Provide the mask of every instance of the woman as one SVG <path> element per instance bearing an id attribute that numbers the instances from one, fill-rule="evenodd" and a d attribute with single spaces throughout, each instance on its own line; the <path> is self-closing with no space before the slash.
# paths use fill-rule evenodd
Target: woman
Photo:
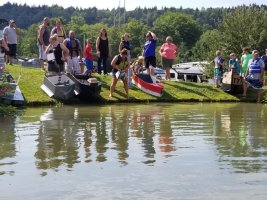
<path id="1" fill-rule="evenodd" d="M 126 33 L 121 37 L 121 41 L 119 45 L 119 53 L 122 49 L 126 48 L 124 49 L 127 49 L 128 53 L 127 57 L 128 61 L 128 63 L 131 63 L 130 47 L 130 43 L 129 38 L 130 40 L 130 35 L 127 33 Z M 129 68 L 127 73 L 128 79 L 128 87 L 131 88 L 132 86 L 131 78 L 132 72 L 131 68 Z"/>
<path id="2" fill-rule="evenodd" d="M 111 57 L 111 55 L 107 33 L 106 29 L 102 28 L 100 31 L 99 36 L 96 41 L 96 48 L 98 59 L 97 64 L 98 62 L 98 72 L 100 75 L 102 70 L 101 68 L 101 64 L 103 64 L 103 68 L 104 74 L 107 74 L 107 60 L 110 55 Z"/>
<path id="3" fill-rule="evenodd" d="M 52 35 L 56 34 L 58 35 L 58 39 L 59 43 L 62 43 L 66 37 L 66 33 L 64 28 L 60 20 L 57 20 L 56 22 L 56 26 L 52 29 L 51 34 Z"/>
<path id="4" fill-rule="evenodd" d="M 45 52 L 47 56 L 48 66 L 48 74 L 51 75 L 56 75 L 64 71 L 64 57 L 63 55 L 69 54 L 69 50 L 68 49 L 63 43 L 59 43 L 57 34 L 55 34 L 51 36 L 49 40 L 50 43 L 47 48 Z"/>
<path id="5" fill-rule="evenodd" d="M 123 82 L 126 95 L 128 99 L 128 86 L 127 75 L 127 71 L 130 65 L 128 61 L 127 56 L 128 52 L 127 49 L 122 49 L 120 52 L 120 54 L 115 56 L 112 61 L 111 64 L 113 68 L 112 71 L 112 82 L 110 88 L 110 95 L 108 96 L 112 97 L 117 83 L 120 78 Z"/>
<path id="6" fill-rule="evenodd" d="M 153 75 L 154 75 L 154 69 L 156 66 L 156 54 L 155 56 L 156 44 L 157 40 L 156 36 L 153 32 L 149 31 L 148 32 L 146 35 L 146 42 L 145 42 L 143 51 L 142 55 L 144 56 L 145 62 L 145 68 L 147 69 L 147 73 Z"/>
<path id="7" fill-rule="evenodd" d="M 165 41 L 166 41 L 161 47 L 159 51 L 160 56 L 161 54 L 162 60 L 162 65 L 163 67 L 166 71 L 165 76 L 165 80 L 170 80 L 170 70 L 173 64 L 173 62 L 179 51 L 179 50 L 175 44 L 174 45 L 173 40 L 171 36 L 167 36 Z"/>

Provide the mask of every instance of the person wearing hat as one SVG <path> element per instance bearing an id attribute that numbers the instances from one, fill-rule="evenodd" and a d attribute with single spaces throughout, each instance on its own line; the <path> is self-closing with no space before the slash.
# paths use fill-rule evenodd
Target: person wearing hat
<path id="1" fill-rule="evenodd" d="M 248 68 L 245 74 L 243 84 L 243 97 L 246 97 L 248 87 L 251 85 L 254 88 L 258 89 L 262 88 L 263 84 L 265 70 L 264 69 L 264 63 L 261 59 L 259 55 L 259 51 L 257 50 L 253 50 L 252 53 L 253 58 L 250 61 L 249 59 Z M 260 103 L 262 90 L 258 90 L 257 99 L 257 103 Z"/>
<path id="2" fill-rule="evenodd" d="M 16 58 L 17 48 L 17 39 L 18 29 L 16 27 L 15 22 L 12 18 L 10 21 L 9 19 L 9 26 L 5 27 L 3 31 L 4 38 L 9 47 L 9 51 L 6 51 L 6 60 L 7 64 L 13 65 L 12 64 L 13 57 L 14 58 Z"/>

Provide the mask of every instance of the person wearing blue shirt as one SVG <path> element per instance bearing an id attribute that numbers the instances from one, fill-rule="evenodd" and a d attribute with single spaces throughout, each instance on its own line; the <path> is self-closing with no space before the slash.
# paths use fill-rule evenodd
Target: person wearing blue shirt
<path id="1" fill-rule="evenodd" d="M 229 66 L 229 72 L 232 71 L 234 73 L 238 73 L 239 75 L 240 71 L 240 68 L 238 62 L 236 58 L 236 54 L 235 53 L 231 53 L 230 55 Z"/>
<path id="2" fill-rule="evenodd" d="M 154 75 L 154 69 L 156 66 L 156 49 L 157 41 L 156 36 L 153 32 L 149 31 L 148 32 L 146 35 L 146 41 L 144 45 L 143 53 L 142 53 L 145 59 L 145 68 L 147 69 L 147 73 L 153 75 Z"/>

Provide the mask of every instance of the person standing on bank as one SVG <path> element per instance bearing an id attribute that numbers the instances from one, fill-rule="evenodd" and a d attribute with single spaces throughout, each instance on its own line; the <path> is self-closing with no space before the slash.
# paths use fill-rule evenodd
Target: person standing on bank
<path id="1" fill-rule="evenodd" d="M 123 50 L 121 49 L 127 49 L 128 54 L 127 56 L 128 61 L 129 65 L 131 62 L 130 47 L 130 43 L 129 38 L 130 40 L 130 35 L 127 33 L 126 33 L 121 37 L 121 41 L 119 47 L 119 52 Z M 132 86 L 131 79 L 132 72 L 131 68 L 129 68 L 127 73 L 128 81 L 128 87 L 131 87 Z"/>
<path id="2" fill-rule="evenodd" d="M 49 75 L 56 75 L 64 71 L 64 54 L 68 54 L 69 52 L 68 48 L 62 43 L 61 44 L 58 40 L 58 36 L 57 34 L 53 34 L 49 39 L 50 43 L 47 48 L 45 52 L 47 56 L 48 64 L 48 71 Z"/>
<path id="3" fill-rule="evenodd" d="M 5 68 L 5 52 L 10 50 L 9 49 L 9 48 L 6 42 L 3 38 L 0 38 L 0 73 L 4 72 Z"/>
<path id="4" fill-rule="evenodd" d="M 154 69 L 156 66 L 156 56 L 155 52 L 157 43 L 157 39 L 155 34 L 153 32 L 149 31 L 148 32 L 146 35 L 146 41 L 144 45 L 144 48 L 142 54 L 144 56 L 145 62 L 145 68 L 147 69 L 147 73 L 151 75 L 154 75 Z"/>
<path id="5" fill-rule="evenodd" d="M 66 38 L 63 43 L 69 50 L 69 55 L 67 58 L 67 63 L 66 72 L 69 73 L 74 73 L 72 74 L 79 73 L 77 74 L 81 73 L 81 70 L 79 62 L 82 62 L 82 49 L 80 41 L 75 37 L 75 32 L 71 30 L 69 33 L 69 38 Z"/>
<path id="6" fill-rule="evenodd" d="M 50 33 L 49 24 L 50 26 L 50 19 L 47 17 L 46 16 L 43 20 L 43 23 L 39 26 L 38 35 L 38 43 L 39 55 L 39 59 L 41 70 L 45 71 L 44 65 L 45 59 L 46 61 L 46 56 L 45 51 L 48 45 L 49 45 Z"/>
<path id="7" fill-rule="evenodd" d="M 265 74 L 264 66 L 265 68 L 264 63 L 261 59 L 259 55 L 259 51 L 257 50 L 253 50 L 252 53 L 253 58 L 249 60 L 248 67 L 248 68 L 244 76 L 243 87 L 243 97 L 246 97 L 248 87 L 251 85 L 253 87 L 258 89 L 257 98 L 257 103 L 260 103 L 261 99 L 261 94 L 263 91 L 259 88 L 262 88 L 264 79 L 264 72 Z"/>
<path id="8" fill-rule="evenodd" d="M 9 22 L 9 26 L 5 27 L 3 31 L 4 38 L 9 48 L 9 51 L 6 51 L 6 60 L 7 64 L 13 65 L 13 58 L 16 58 L 17 48 L 17 41 L 18 29 L 16 28 L 15 21 L 11 19 Z"/>
<path id="9" fill-rule="evenodd" d="M 98 59 L 97 61 L 98 65 L 98 74 L 101 74 L 102 69 L 101 67 L 101 63 L 103 66 L 103 70 L 104 74 L 107 74 L 107 61 L 108 57 L 111 57 L 111 53 L 109 45 L 109 42 L 106 29 L 102 28 L 100 31 L 99 35 L 96 41 L 96 48 Z"/>
<path id="10" fill-rule="evenodd" d="M 110 93 L 109 97 L 112 97 L 117 83 L 120 78 L 123 81 L 124 87 L 126 93 L 127 99 L 128 97 L 128 85 L 127 76 L 127 72 L 130 66 L 130 64 L 128 61 L 127 56 L 128 54 L 127 49 L 122 49 L 120 52 L 120 54 L 115 56 L 112 61 L 111 64 L 113 68 L 112 71 L 112 82 L 110 88 Z"/>
<path id="11" fill-rule="evenodd" d="M 51 35 L 56 34 L 58 35 L 58 42 L 62 43 L 65 39 L 66 37 L 66 33 L 64 28 L 60 20 L 57 20 L 56 23 L 55 27 L 51 30 Z"/>
<path id="12" fill-rule="evenodd" d="M 166 42 L 162 45 L 159 51 L 160 56 L 161 54 L 162 59 L 162 63 L 163 69 L 167 70 L 166 71 L 165 76 L 165 80 L 170 80 L 170 69 L 172 68 L 173 62 L 175 58 L 178 54 L 179 53 L 179 49 L 177 47 L 173 42 L 173 40 L 171 36 L 167 36 L 166 38 Z"/>
<path id="13" fill-rule="evenodd" d="M 261 59 L 264 63 L 265 65 L 265 69 L 264 84 L 266 87 L 267 83 L 267 49 L 265 49 L 265 55 L 262 56 Z"/>

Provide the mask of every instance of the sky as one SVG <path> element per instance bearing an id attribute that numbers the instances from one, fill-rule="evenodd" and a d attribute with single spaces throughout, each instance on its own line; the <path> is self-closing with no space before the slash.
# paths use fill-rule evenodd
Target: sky
<path id="1" fill-rule="evenodd" d="M 56 4 L 65 8 L 72 6 L 74 7 L 83 8 L 95 7 L 99 9 L 111 9 L 119 7 L 123 7 L 125 1 L 126 10 L 132 10 L 138 7 L 144 7 L 149 8 L 157 6 L 158 9 L 165 7 L 174 7 L 178 8 L 182 6 L 184 8 L 197 8 L 202 9 L 200 8 L 217 7 L 231 7 L 244 4 L 247 5 L 254 3 L 259 5 L 266 4 L 266 0 L 74 0 L 75 4 L 70 0 L 62 0 L 58 1 L 50 0 L 46 0 L 42 1 L 38 0 L 0 0 L 0 6 L 8 2 L 13 3 L 22 4 L 26 3 L 27 5 L 32 6 L 46 5 L 51 6 Z"/>

